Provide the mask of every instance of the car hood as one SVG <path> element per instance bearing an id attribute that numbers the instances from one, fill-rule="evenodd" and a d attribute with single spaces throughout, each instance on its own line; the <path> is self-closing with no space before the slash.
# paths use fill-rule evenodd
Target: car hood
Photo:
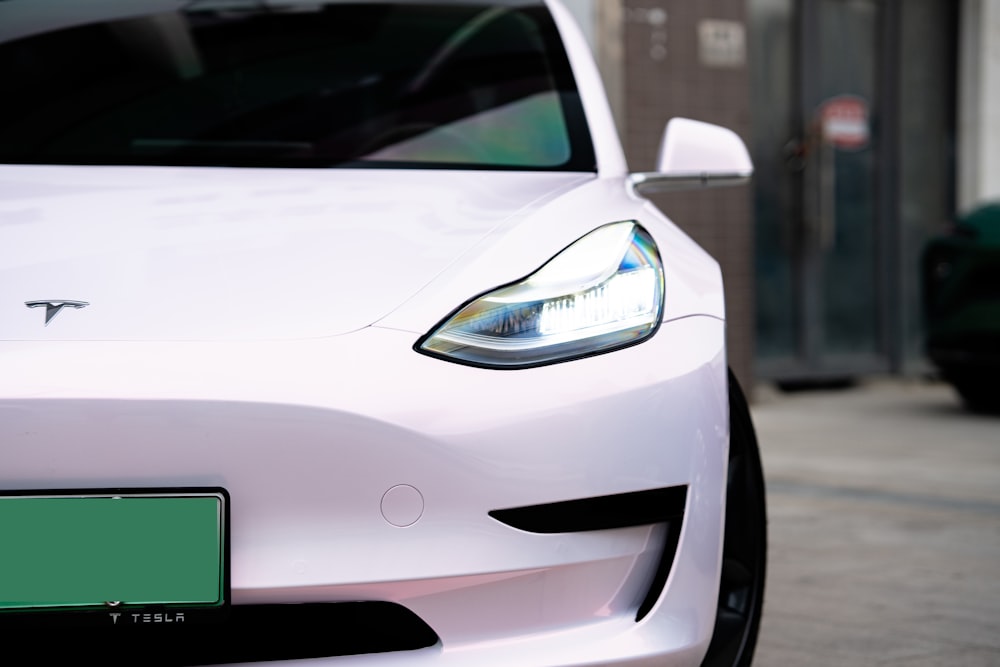
<path id="1" fill-rule="evenodd" d="M 3 166 L 0 177 L 0 340 L 199 340 L 280 339 L 331 336 L 366 327 L 396 309 L 507 218 L 532 211 L 573 186 L 594 179 L 593 174 L 406 170 L 300 170 L 204 168 Z M 58 307 L 60 301 L 87 302 L 84 308 Z M 25 302 L 53 302 L 29 309 Z"/>

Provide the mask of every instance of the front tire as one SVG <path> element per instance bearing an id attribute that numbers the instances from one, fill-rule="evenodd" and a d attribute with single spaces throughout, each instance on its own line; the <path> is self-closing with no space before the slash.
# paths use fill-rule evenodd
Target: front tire
<path id="1" fill-rule="evenodd" d="M 997 391 L 996 384 L 985 376 L 977 377 L 970 374 L 963 374 L 951 378 L 951 383 L 961 397 L 966 408 L 973 412 L 988 414 L 1000 414 L 1000 392 Z"/>
<path id="2" fill-rule="evenodd" d="M 716 619 L 712 639 L 702 667 L 746 667 L 751 664 L 759 630 L 762 613 L 766 571 L 767 527 L 765 489 L 758 445 L 746 399 L 731 369 L 728 376 L 729 386 L 730 440 L 722 567 Z"/>

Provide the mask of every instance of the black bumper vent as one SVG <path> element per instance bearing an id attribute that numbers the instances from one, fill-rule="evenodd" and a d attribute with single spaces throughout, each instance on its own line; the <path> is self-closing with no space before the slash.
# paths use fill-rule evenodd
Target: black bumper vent
<path id="1" fill-rule="evenodd" d="M 142 665 L 146 667 L 174 667 L 300 659 L 413 650 L 429 647 L 438 642 L 438 636 L 420 618 L 402 606 L 384 602 L 347 602 L 349 603 L 233 606 L 227 621 L 215 624 L 159 627 L 40 630 L 21 631 L 13 641 L 30 655 L 33 664 L 91 664 L 106 667 Z"/>
<path id="2" fill-rule="evenodd" d="M 603 530 L 661 523 L 682 519 L 686 503 L 687 485 L 664 488 L 491 511 L 489 515 L 498 521 L 527 532 L 550 534 Z"/>
<path id="3" fill-rule="evenodd" d="M 637 610 L 636 621 L 641 620 L 650 612 L 663 591 L 676 555 L 686 504 L 687 486 L 677 486 L 649 490 L 491 511 L 489 516 L 508 525 L 528 532 L 546 534 L 580 532 L 665 523 L 665 536 L 658 565 L 646 595 Z"/>

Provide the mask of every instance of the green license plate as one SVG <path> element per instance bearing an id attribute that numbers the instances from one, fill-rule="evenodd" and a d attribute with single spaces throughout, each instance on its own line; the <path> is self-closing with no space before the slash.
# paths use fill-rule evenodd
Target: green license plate
<path id="1" fill-rule="evenodd" d="M 0 616 L 31 614 L 86 612 L 130 612 L 141 621 L 138 611 L 223 608 L 228 605 L 227 493 L 221 489 L 129 490 L 98 492 L 0 492 Z"/>

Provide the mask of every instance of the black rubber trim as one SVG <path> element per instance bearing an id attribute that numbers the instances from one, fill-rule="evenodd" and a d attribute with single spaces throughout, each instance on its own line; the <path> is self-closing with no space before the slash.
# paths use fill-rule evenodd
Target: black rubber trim
<path id="1" fill-rule="evenodd" d="M 416 650 L 436 645 L 439 640 L 435 632 L 415 614 L 401 605 L 385 602 L 326 603 L 231 606 L 228 621 L 214 625 L 193 625 L 148 622 L 137 626 L 18 631 L 16 642 L 23 647 L 29 647 L 33 664 L 91 664 L 109 667 L 141 665 L 145 667 L 169 667 L 291 660 Z"/>
<path id="2" fill-rule="evenodd" d="M 490 511 L 491 517 L 507 525 L 527 532 L 545 534 L 566 533 L 613 529 L 668 522 L 681 522 L 686 504 L 687 485 L 648 490 Z"/>

